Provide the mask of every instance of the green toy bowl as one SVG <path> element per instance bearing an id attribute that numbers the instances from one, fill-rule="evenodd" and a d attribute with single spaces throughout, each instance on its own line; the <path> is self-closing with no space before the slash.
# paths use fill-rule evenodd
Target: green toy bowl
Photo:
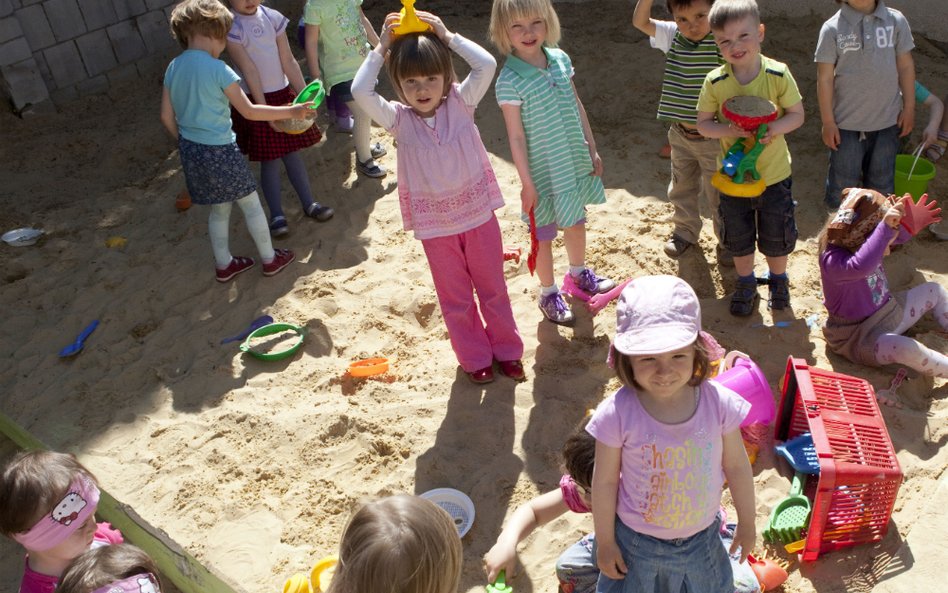
<path id="1" fill-rule="evenodd" d="M 271 361 L 276 361 L 284 359 L 296 353 L 302 345 L 304 340 L 305 332 L 303 328 L 289 323 L 272 323 L 259 328 L 251 333 L 240 346 L 240 350 L 262 360 Z M 298 337 L 291 345 L 284 349 L 271 352 L 263 352 L 255 349 L 250 345 L 254 339 L 282 333 L 287 331 L 295 333 Z"/>
<path id="2" fill-rule="evenodd" d="M 309 83 L 297 96 L 292 103 L 299 104 L 312 101 L 314 104 L 310 109 L 317 109 L 322 103 L 326 94 L 321 81 L 317 79 Z"/>

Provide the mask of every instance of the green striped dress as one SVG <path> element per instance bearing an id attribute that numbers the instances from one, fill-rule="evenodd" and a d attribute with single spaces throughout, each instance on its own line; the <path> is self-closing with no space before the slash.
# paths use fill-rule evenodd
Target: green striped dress
<path id="1" fill-rule="evenodd" d="M 535 212 L 537 226 L 541 227 L 555 222 L 560 229 L 572 226 L 584 218 L 586 205 L 605 203 L 605 195 L 601 178 L 590 175 L 593 165 L 583 132 L 578 105 L 571 82 L 573 68 L 567 53 L 555 48 L 544 48 L 548 62 L 547 69 L 539 69 L 512 55 L 508 55 L 495 86 L 497 103 L 519 105 L 525 133 L 530 173 L 539 196 Z"/>

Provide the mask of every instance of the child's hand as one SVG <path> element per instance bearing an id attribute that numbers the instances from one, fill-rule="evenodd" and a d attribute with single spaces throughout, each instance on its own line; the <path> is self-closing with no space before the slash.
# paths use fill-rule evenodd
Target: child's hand
<path id="1" fill-rule="evenodd" d="M 593 169 L 589 176 L 601 177 L 603 173 L 603 164 L 601 158 L 596 150 L 591 150 L 590 153 L 593 165 Z"/>
<path id="2" fill-rule="evenodd" d="M 499 541 L 484 555 L 484 562 L 486 570 L 488 574 L 487 578 L 489 583 L 493 583 L 497 578 L 500 571 L 504 570 L 507 577 L 511 578 L 515 576 L 516 564 L 516 545 L 511 546 Z"/>
<path id="3" fill-rule="evenodd" d="M 451 33 L 448 31 L 440 18 L 432 13 L 420 10 L 415 12 L 419 20 L 429 25 L 434 33 L 447 45 L 450 41 L 449 37 Z"/>
<path id="4" fill-rule="evenodd" d="M 903 109 L 898 117 L 897 124 L 901 127 L 900 137 L 904 137 L 910 134 L 914 126 L 914 106 L 910 106 Z"/>
<path id="5" fill-rule="evenodd" d="M 384 54 L 390 47 L 394 37 L 393 29 L 398 26 L 400 19 L 399 13 L 389 13 L 386 17 L 379 35 L 379 40 L 378 49 Z"/>
<path id="6" fill-rule="evenodd" d="M 306 102 L 306 103 L 286 105 L 286 116 L 279 119 L 316 119 L 317 113 L 313 102 Z"/>
<path id="7" fill-rule="evenodd" d="M 898 229 L 902 218 L 904 215 L 904 196 L 895 204 L 889 206 L 884 216 L 883 221 L 890 229 Z M 907 198 L 911 200 L 911 197 Z"/>
<path id="8" fill-rule="evenodd" d="M 597 541 L 597 549 L 596 554 L 597 564 L 602 573 L 614 580 L 619 580 L 623 579 L 628 570 L 623 558 L 621 552 L 615 542 L 608 543 Z"/>
<path id="9" fill-rule="evenodd" d="M 824 123 L 822 127 L 822 138 L 825 145 L 832 150 L 837 150 L 840 142 L 840 135 L 839 130 L 834 121 L 833 123 Z"/>
<path id="10" fill-rule="evenodd" d="M 745 562 L 748 556 L 753 550 L 756 544 L 756 530 L 753 523 L 747 524 L 739 522 L 736 527 L 734 537 L 729 550 L 729 554 L 735 554 L 739 547 L 741 551 L 740 561 Z"/>
<path id="11" fill-rule="evenodd" d="M 538 194 L 534 186 L 532 184 L 528 186 L 526 185 L 522 186 L 521 195 L 521 208 L 523 213 L 526 214 L 530 212 L 538 202 Z"/>
<path id="12" fill-rule="evenodd" d="M 727 137 L 735 137 L 748 138 L 754 136 L 753 133 L 743 128 L 732 123 L 728 123 Z"/>

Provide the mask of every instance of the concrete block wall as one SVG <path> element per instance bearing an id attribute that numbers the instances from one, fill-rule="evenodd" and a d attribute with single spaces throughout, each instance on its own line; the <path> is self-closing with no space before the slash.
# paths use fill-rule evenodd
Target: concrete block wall
<path id="1" fill-rule="evenodd" d="M 105 92 L 115 83 L 155 74 L 157 64 L 162 65 L 179 50 L 169 31 L 168 18 L 176 0 L 0 0 L 0 92 L 19 113 L 59 107 L 81 95 Z"/>

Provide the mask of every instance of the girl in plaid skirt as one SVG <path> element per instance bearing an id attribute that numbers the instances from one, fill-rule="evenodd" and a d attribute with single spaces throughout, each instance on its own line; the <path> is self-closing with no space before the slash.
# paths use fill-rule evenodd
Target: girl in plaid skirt
<path id="1" fill-rule="evenodd" d="M 262 0 L 228 0 L 235 20 L 227 36 L 227 50 L 242 77 L 240 84 L 255 104 L 278 106 L 288 104 L 306 86 L 301 70 L 289 47 L 286 30 L 289 20 L 276 10 L 261 6 Z M 282 161 L 291 183 L 296 191 L 305 214 L 321 222 L 329 220 L 334 214 L 333 210 L 314 201 L 305 165 L 299 151 L 318 142 L 322 138 L 319 129 L 314 125 L 301 134 L 286 134 L 268 122 L 248 120 L 232 109 L 232 120 L 238 146 L 250 159 L 261 163 L 261 187 L 270 212 L 270 231 L 273 236 L 286 235 L 289 229 L 281 203 L 281 185 L 279 162 Z"/>

